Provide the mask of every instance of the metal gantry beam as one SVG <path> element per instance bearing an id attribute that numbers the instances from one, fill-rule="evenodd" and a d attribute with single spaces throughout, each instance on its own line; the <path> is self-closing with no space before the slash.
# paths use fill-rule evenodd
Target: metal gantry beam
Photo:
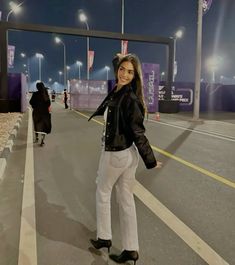
<path id="1" fill-rule="evenodd" d="M 7 61 L 7 47 L 8 43 L 7 36 L 9 30 L 19 30 L 35 32 L 53 33 L 60 34 L 79 36 L 98 38 L 110 39 L 121 40 L 125 39 L 130 41 L 150 43 L 154 43 L 167 45 L 167 75 L 165 100 L 171 100 L 171 89 L 173 76 L 174 44 L 174 39 L 165 37 L 153 36 L 147 36 L 131 34 L 125 34 L 113 32 L 87 30 L 75 28 L 61 27 L 44 25 L 36 24 L 30 24 L 9 22 L 5 22 L 1 21 L 0 24 L 0 66 L 1 71 L 0 94 L 0 112 L 9 112 L 8 101 L 7 74 L 8 70 Z"/>

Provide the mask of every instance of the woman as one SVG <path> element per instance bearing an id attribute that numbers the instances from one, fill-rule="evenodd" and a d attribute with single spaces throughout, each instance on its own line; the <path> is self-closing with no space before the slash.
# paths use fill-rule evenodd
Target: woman
<path id="1" fill-rule="evenodd" d="M 123 57 L 119 56 L 119 60 L 115 59 L 117 64 L 115 67 L 116 84 L 114 88 L 108 95 L 89 120 L 95 116 L 104 114 L 105 122 L 103 142 L 104 143 L 99 165 L 97 180 L 96 201 L 97 223 L 97 240 L 90 239 L 90 243 L 97 249 L 104 248 L 110 248 L 112 243 L 110 203 L 112 189 L 115 184 L 119 206 L 119 212 L 123 251 L 120 255 L 111 254 L 110 258 L 118 263 L 122 263 L 131 260 L 135 263 L 139 256 L 138 253 L 139 248 L 138 239 L 136 213 L 135 204 L 132 190 L 135 178 L 135 175 L 138 164 L 138 151 L 142 158 L 147 169 L 156 168 L 160 168 L 163 164 L 156 160 L 147 138 L 144 134 L 145 130 L 143 123 L 146 110 L 143 93 L 143 88 L 141 67 L 138 57 L 132 54 L 129 54 Z"/>
<path id="2" fill-rule="evenodd" d="M 39 138 L 39 133 L 41 136 L 41 141 L 40 146 L 42 146 L 46 143 L 44 143 L 45 135 L 51 132 L 51 119 L 50 115 L 49 108 L 51 104 L 49 96 L 46 88 L 42 82 L 37 82 L 36 87 L 38 91 L 33 93 L 29 103 L 30 103 L 33 109 L 33 117 L 35 136 L 35 142 L 38 142 Z"/>

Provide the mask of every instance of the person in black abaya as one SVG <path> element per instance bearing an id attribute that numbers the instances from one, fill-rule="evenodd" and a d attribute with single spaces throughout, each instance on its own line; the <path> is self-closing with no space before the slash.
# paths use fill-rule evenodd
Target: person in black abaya
<path id="1" fill-rule="evenodd" d="M 39 82 L 35 85 L 38 91 L 34 92 L 29 102 L 33 109 L 33 118 L 35 137 L 35 141 L 33 142 L 38 142 L 39 140 L 39 135 L 41 135 L 41 141 L 40 146 L 42 146 L 46 143 L 44 143 L 45 136 L 51 132 L 51 119 L 50 108 L 51 102 L 46 88 L 43 83 L 44 82 Z"/>

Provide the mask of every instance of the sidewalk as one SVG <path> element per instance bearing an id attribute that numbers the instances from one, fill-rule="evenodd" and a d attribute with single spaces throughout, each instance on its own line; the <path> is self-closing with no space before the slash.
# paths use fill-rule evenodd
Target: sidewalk
<path id="1" fill-rule="evenodd" d="M 13 141 L 16 136 L 18 128 L 19 128 L 20 124 L 23 114 L 21 113 L 15 112 L 17 113 L 0 113 L 0 182 L 2 179 L 2 177 L 4 173 L 6 165 L 6 160 L 8 155 L 11 151 L 13 145 Z"/>

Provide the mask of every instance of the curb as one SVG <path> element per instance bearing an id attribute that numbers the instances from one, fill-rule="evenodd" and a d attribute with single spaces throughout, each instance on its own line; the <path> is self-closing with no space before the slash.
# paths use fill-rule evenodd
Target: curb
<path id="1" fill-rule="evenodd" d="M 21 113 L 19 118 L 17 119 L 16 123 L 11 132 L 8 138 L 8 140 L 4 148 L 0 154 L 0 183 L 2 182 L 4 173 L 7 163 L 7 159 L 12 150 L 12 148 L 14 144 L 14 139 L 16 138 L 18 130 L 22 121 L 23 114 Z"/>

